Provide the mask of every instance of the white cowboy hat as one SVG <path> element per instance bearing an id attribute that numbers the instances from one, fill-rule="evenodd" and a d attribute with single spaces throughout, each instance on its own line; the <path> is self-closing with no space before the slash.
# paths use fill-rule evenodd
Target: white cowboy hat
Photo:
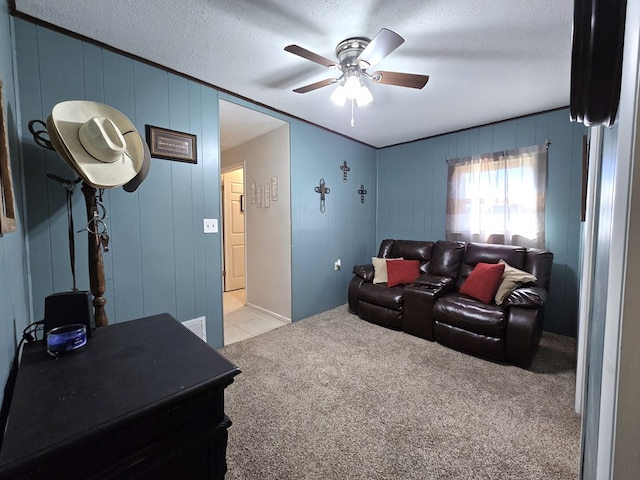
<path id="1" fill-rule="evenodd" d="M 130 120 L 119 111 L 107 105 L 95 101 L 64 101 L 55 105 L 50 116 L 47 120 L 47 129 L 53 146 L 71 168 L 75 170 L 85 182 L 96 188 L 110 188 L 128 184 L 142 169 L 145 157 L 144 141 Z"/>
<path id="2" fill-rule="evenodd" d="M 128 192 L 134 192 L 145 179 L 149 171 L 151 162 L 151 157 L 149 148 L 146 142 L 141 138 L 142 143 L 144 150 L 144 157 L 142 165 L 140 170 L 132 180 L 127 183 L 123 185 L 123 189 Z"/>

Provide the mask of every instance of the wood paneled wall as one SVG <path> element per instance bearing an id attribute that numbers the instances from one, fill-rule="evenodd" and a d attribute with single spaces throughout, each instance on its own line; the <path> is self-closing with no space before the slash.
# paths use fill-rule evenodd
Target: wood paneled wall
<path id="1" fill-rule="evenodd" d="M 291 192 L 279 192 L 291 196 L 292 317 L 294 321 L 345 303 L 352 265 L 363 262 L 375 249 L 375 189 L 376 150 L 369 147 L 206 86 L 84 41 L 21 20 L 15 19 L 27 202 L 32 287 L 35 315 L 42 318 L 45 296 L 71 289 L 64 188 L 47 178 L 47 172 L 66 178 L 75 176 L 58 155 L 35 145 L 26 126 L 30 119 L 46 119 L 55 103 L 76 98 L 108 103 L 128 116 L 142 133 L 146 124 L 197 134 L 199 158 L 197 165 L 153 159 L 149 176 L 137 191 L 129 194 L 118 188 L 105 192 L 111 248 L 105 256 L 107 312 L 112 323 L 166 311 L 183 320 L 205 315 L 211 345 L 222 346 L 221 240 L 218 234 L 202 234 L 202 218 L 220 218 L 220 190 L 218 98 L 224 98 L 290 122 L 291 164 Z M 75 234 L 78 287 L 88 289 L 86 234 Z M 313 191 L 322 176 L 332 188 L 324 215 L 319 212 L 319 196 Z M 72 196 L 76 231 L 84 226 L 84 202 L 79 190 Z M 348 183 L 343 183 L 340 167 L 345 159 L 351 167 Z M 362 183 L 369 191 L 364 205 L 357 191 Z M 340 257 L 343 270 L 335 271 L 332 264 Z"/>
<path id="2" fill-rule="evenodd" d="M 17 96 L 14 81 L 12 46 L 10 19 L 6 0 L 0 0 L 0 76 L 3 86 L 4 107 L 9 144 L 11 166 L 12 170 L 15 204 L 17 211 L 17 230 L 0 236 L 0 385 L 5 385 L 9 370 L 14 357 L 16 346 L 22 335 L 23 330 L 30 322 L 28 288 L 26 266 L 26 254 L 24 236 L 24 223 L 25 217 L 22 207 L 22 166 L 19 161 L 18 126 L 18 113 Z"/>
<path id="3" fill-rule="evenodd" d="M 545 330 L 575 336 L 577 321 L 579 260 L 581 237 L 582 138 L 587 129 L 581 124 L 570 123 L 568 109 L 562 109 L 466 130 L 379 150 L 378 155 L 378 190 L 377 243 L 386 238 L 398 238 L 435 240 L 444 238 L 447 188 L 447 158 L 455 158 L 544 143 L 548 138 L 551 143 L 548 153 L 548 178 L 546 208 L 546 247 L 555 254 L 549 300 L 545 315 Z"/>
<path id="4" fill-rule="evenodd" d="M 105 254 L 106 308 L 110 324 L 167 311 L 181 321 L 204 315 L 207 319 L 207 331 L 213 345 L 222 345 L 220 235 L 204 235 L 202 228 L 202 218 L 220 218 L 220 209 L 217 92 L 213 89 L 107 50 L 20 20 L 15 20 L 22 126 L 33 300 L 36 319 L 43 316 L 44 298 L 51 293 L 71 290 L 72 284 L 69 261 L 64 188 L 46 177 L 49 172 L 70 180 L 76 176 L 59 156 L 36 145 L 27 131 L 27 122 L 33 119 L 45 120 L 57 102 L 74 99 L 92 100 L 112 105 L 130 118 L 143 135 L 147 124 L 193 133 L 198 137 L 198 164 L 193 164 L 153 158 L 148 177 L 136 192 L 128 193 L 120 188 L 106 190 L 103 197 L 108 217 L 107 223 L 111 239 L 109 252 Z M 83 198 L 78 187 L 73 197 L 78 288 L 88 290 L 87 247 L 86 232 L 76 233 L 87 224 Z"/>
<path id="5" fill-rule="evenodd" d="M 110 104 L 127 115 L 142 132 L 146 123 L 198 134 L 198 165 L 154 159 L 146 182 L 133 194 L 115 188 L 104 193 L 112 250 L 105 256 L 107 312 L 113 323 L 165 311 L 182 320 L 205 315 L 212 345 L 222 345 L 220 236 L 202 234 L 202 218 L 220 218 L 218 98 L 234 98 L 226 93 L 66 35 L 15 18 L 28 225 L 34 315 L 41 318 L 46 295 L 71 289 L 64 190 L 45 176 L 50 173 L 69 178 L 74 174 L 56 154 L 43 150 L 32 141 L 26 127 L 30 119 L 45 119 L 55 104 L 68 99 L 90 99 Z M 546 329 L 575 335 L 580 224 L 580 187 L 583 126 L 570 124 L 566 110 L 536 115 L 378 150 L 235 97 L 236 102 L 290 122 L 291 151 L 291 197 L 292 321 L 344 304 L 353 264 L 368 263 L 382 238 L 443 239 L 447 158 L 525 146 L 551 139 L 547 204 L 547 245 L 556 255 Z M 77 277 L 80 288 L 88 288 L 85 234 L 76 234 Z M 73 197 L 76 231 L 83 227 L 84 203 L 79 190 Z M 319 195 L 313 191 L 322 177 L 330 189 L 324 214 L 319 211 Z M 340 167 L 345 160 L 351 169 L 345 184 Z M 368 192 L 362 204 L 357 191 L 362 184 Z M 342 260 L 342 270 L 334 271 L 333 262 Z"/>

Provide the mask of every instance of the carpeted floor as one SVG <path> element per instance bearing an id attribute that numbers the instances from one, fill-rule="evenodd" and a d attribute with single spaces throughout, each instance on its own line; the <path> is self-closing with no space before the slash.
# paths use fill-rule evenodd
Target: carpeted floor
<path id="1" fill-rule="evenodd" d="M 580 418 L 574 411 L 575 365 L 575 339 L 545 333 L 535 362 L 530 370 L 483 360 L 419 338 L 373 325 L 351 314 L 343 306 L 223 348 L 219 351 L 243 371 L 226 390 L 226 412 L 232 420 L 227 453 L 228 480 L 349 479 L 451 479 L 524 480 L 577 479 L 579 474 Z"/>

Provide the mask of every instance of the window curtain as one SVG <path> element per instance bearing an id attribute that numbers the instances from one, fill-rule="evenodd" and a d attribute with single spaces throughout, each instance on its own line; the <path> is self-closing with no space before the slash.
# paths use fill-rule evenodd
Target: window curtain
<path id="1" fill-rule="evenodd" d="M 448 159 L 448 183 L 445 233 L 448 240 L 458 240 L 468 242 L 481 242 L 520 245 L 529 247 L 544 248 L 547 157 L 547 144 L 543 144 L 511 150 L 455 159 Z"/>

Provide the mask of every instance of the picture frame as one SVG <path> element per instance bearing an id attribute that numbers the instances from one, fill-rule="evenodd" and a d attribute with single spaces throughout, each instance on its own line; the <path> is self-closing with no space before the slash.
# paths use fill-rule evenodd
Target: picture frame
<path id="1" fill-rule="evenodd" d="M 11 168 L 9 152 L 8 129 L 4 105 L 4 98 L 2 86 L 2 82 L 0 79 L 0 188 L 0 233 L 5 234 L 16 230 L 17 226 Z"/>
<path id="2" fill-rule="evenodd" d="M 151 157 L 179 161 L 188 163 L 197 164 L 197 135 L 186 133 L 150 125 L 145 125 L 146 140 L 150 150 Z"/>

